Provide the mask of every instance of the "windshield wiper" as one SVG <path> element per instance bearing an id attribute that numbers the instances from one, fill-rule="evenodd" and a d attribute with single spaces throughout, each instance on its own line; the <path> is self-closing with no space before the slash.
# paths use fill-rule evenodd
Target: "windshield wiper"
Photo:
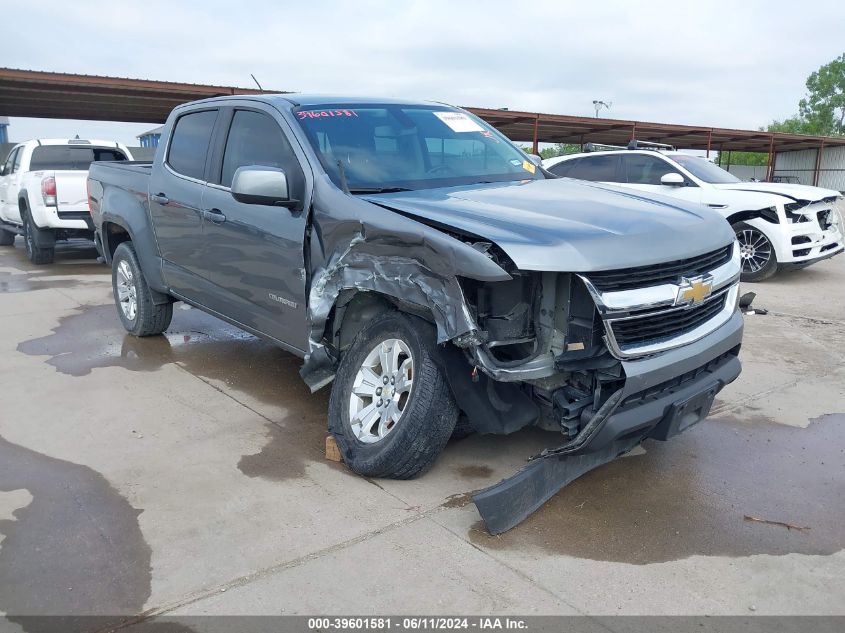
<path id="1" fill-rule="evenodd" d="M 352 194 L 363 194 L 386 193 L 391 193 L 412 191 L 412 189 L 401 187 L 353 187 L 347 191 Z"/>

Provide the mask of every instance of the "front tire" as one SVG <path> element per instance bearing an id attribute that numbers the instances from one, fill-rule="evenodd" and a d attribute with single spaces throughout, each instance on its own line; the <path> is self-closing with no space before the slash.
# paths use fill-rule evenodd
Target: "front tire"
<path id="1" fill-rule="evenodd" d="M 401 479 L 410 479 L 430 468 L 450 438 L 458 416 L 458 409 L 445 376 L 434 360 L 436 349 L 436 330 L 429 322 L 400 312 L 390 311 L 380 316 L 360 331 L 342 358 L 334 381 L 329 404 L 329 429 L 335 438 L 345 463 L 355 472 L 365 476 Z"/>
<path id="2" fill-rule="evenodd" d="M 55 251 L 54 247 L 42 247 L 38 246 L 38 234 L 47 230 L 40 229 L 34 225 L 28 211 L 23 211 L 22 216 L 24 231 L 24 239 L 25 249 L 27 256 L 32 263 L 36 265 L 46 265 L 54 263 Z"/>
<path id="3" fill-rule="evenodd" d="M 768 237 L 761 230 L 743 222 L 732 225 L 740 246 L 742 267 L 741 272 L 741 282 L 760 282 L 769 278 L 777 272 L 778 264 L 774 247 Z"/>
<path id="4" fill-rule="evenodd" d="M 141 337 L 162 334 L 170 324 L 173 310 L 172 303 L 154 304 L 152 294 L 142 272 L 132 243 L 128 241 L 119 244 L 112 258 L 112 278 L 113 292 L 118 314 L 125 329 L 133 335 Z"/>
<path id="5" fill-rule="evenodd" d="M 12 232 L 8 231 L 4 229 L 0 229 L 0 246 L 9 246 L 14 245 L 16 234 Z"/>

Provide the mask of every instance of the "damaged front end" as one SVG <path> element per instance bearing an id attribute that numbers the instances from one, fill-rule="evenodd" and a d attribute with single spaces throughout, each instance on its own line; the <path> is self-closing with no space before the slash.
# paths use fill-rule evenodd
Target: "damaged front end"
<path id="1" fill-rule="evenodd" d="M 706 417 L 717 392 L 739 374 L 738 354 L 742 325 L 737 310 L 739 263 L 737 250 L 733 245 L 689 259 L 632 269 L 579 274 L 509 270 L 512 280 L 496 283 L 465 282 L 465 290 L 483 342 L 444 350 L 444 362 L 458 402 L 477 432 L 507 434 L 531 424 L 563 435 L 563 443 L 531 457 L 528 465 L 512 477 L 473 496 L 488 531 L 498 533 L 514 527 L 571 480 L 629 451 L 646 438 L 666 439 Z"/>
<path id="2" fill-rule="evenodd" d="M 314 390 L 332 381 L 338 358 L 360 328 L 383 309 L 398 308 L 436 323 L 441 364 L 460 408 L 478 434 L 509 434 L 532 425 L 561 435 L 559 443 L 533 457 L 519 473 L 473 497 L 489 531 L 496 534 L 515 526 L 574 478 L 632 449 L 646 438 L 667 439 L 706 416 L 717 392 L 738 375 L 742 320 L 736 308 L 740 267 L 738 249 L 732 244 L 691 258 L 654 265 L 586 273 L 520 270 L 498 245 L 477 236 L 408 216 L 397 209 L 357 200 L 340 205 L 332 188 L 318 188 L 315 209 L 335 208 L 331 215 L 315 212 L 308 238 L 309 350 L 301 375 Z"/>

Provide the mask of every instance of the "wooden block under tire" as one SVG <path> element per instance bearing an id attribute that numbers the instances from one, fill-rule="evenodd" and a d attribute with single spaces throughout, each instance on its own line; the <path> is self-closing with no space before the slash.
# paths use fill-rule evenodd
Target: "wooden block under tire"
<path id="1" fill-rule="evenodd" d="M 334 436 L 328 435 L 325 441 L 325 453 L 326 459 L 337 462 L 342 462 L 342 458 Z"/>

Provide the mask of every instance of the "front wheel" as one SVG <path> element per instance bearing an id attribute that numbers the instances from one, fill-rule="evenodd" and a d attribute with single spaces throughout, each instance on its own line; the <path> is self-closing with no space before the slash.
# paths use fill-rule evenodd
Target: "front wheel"
<path id="1" fill-rule="evenodd" d="M 172 303 L 158 304 L 154 303 L 152 294 L 142 272 L 132 243 L 127 241 L 119 244 L 112 258 L 112 278 L 113 292 L 118 314 L 125 329 L 132 334 L 140 337 L 160 334 L 166 330 L 172 319 Z"/>
<path id="2" fill-rule="evenodd" d="M 444 374 L 434 360 L 436 349 L 436 331 L 432 325 L 416 317 L 392 311 L 380 316 L 360 331 L 341 360 L 331 393 L 329 408 L 329 430 L 334 436 L 346 464 L 354 471 L 364 476 L 409 479 L 430 468 L 450 438 L 458 416 L 458 409 Z"/>
<path id="3" fill-rule="evenodd" d="M 0 229 L 0 246 L 9 246 L 14 244 L 15 238 L 15 233 L 8 231 L 4 229 Z"/>
<path id="4" fill-rule="evenodd" d="M 774 248 L 768 237 L 760 230 L 744 222 L 739 222 L 733 226 L 739 244 L 742 264 L 741 275 L 741 282 L 758 282 L 769 278 L 777 272 L 778 263 Z"/>

